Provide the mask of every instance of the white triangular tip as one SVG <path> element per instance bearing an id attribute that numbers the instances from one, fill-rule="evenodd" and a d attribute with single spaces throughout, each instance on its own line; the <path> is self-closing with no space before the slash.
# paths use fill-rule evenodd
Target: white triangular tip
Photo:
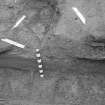
<path id="1" fill-rule="evenodd" d="M 0 40 L 4 42 L 5 42 L 18 47 L 21 48 L 25 48 L 25 45 L 19 43 L 9 39 L 5 38 Z"/>
<path id="2" fill-rule="evenodd" d="M 85 23 L 86 25 L 86 19 L 83 15 L 76 7 L 72 7 L 73 10 L 80 19 L 84 25 Z"/>

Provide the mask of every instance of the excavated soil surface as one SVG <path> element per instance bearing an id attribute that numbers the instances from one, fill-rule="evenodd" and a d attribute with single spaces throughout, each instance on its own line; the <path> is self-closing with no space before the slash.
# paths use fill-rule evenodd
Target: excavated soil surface
<path id="1" fill-rule="evenodd" d="M 7 8 L 8 2 L 0 0 L 1 10 L 0 14 L 2 14 L 0 18 L 2 22 L 1 23 L 0 37 L 12 38 L 19 42 L 24 44 L 27 46 L 26 49 L 22 49 L 12 46 L 7 46 L 9 45 L 4 43 L 0 42 L 0 100 L 0 105 L 104 105 L 105 101 L 105 46 L 101 46 L 97 46 L 97 43 L 89 43 L 93 41 L 87 40 L 89 35 L 96 37 L 98 33 L 101 38 L 105 38 L 104 36 L 100 36 L 105 32 L 103 28 L 103 21 L 102 17 L 104 12 L 98 8 L 98 5 L 105 5 L 97 0 L 97 2 L 87 2 L 84 0 L 78 3 L 78 1 L 66 0 L 68 2 L 65 4 L 63 4 L 63 1 L 58 0 L 62 4 L 58 6 L 61 12 L 56 10 L 56 1 L 52 0 L 28 0 L 24 3 L 25 0 L 19 1 L 19 5 L 12 4 Z M 70 9 L 72 5 L 79 6 L 83 3 L 83 11 L 87 13 L 88 25 L 85 26 L 81 24 L 78 18 L 72 13 Z M 38 46 L 40 49 L 41 56 L 44 73 L 44 77 L 41 79 L 40 75 L 35 51 Z M 11 28 L 22 15 L 23 17 L 24 13 L 27 17 L 21 25 L 12 31 Z M 67 28 L 63 29 L 63 24 Z M 91 6 L 92 10 L 89 10 Z M 100 16 L 94 16 L 98 14 Z M 57 26 L 54 30 L 54 28 L 57 24 Z M 60 16 L 62 12 L 62 17 Z M 105 43 L 101 43 L 104 45 Z M 82 8 L 79 9 L 82 10 Z"/>
<path id="2" fill-rule="evenodd" d="M 78 59 L 72 58 L 68 60 L 66 59 L 54 59 L 56 58 L 51 59 L 43 60 L 44 78 L 41 78 L 39 73 L 38 71 L 37 64 L 35 59 L 27 59 L 27 60 L 23 58 L 19 59 L 19 57 L 13 56 L 1 56 L 0 59 L 0 68 L 1 66 L 0 73 L 0 104 L 3 105 L 103 105 L 105 102 L 105 72 L 104 67 L 105 69 L 105 64 L 104 66 L 105 61 L 100 61 L 100 62 L 82 59 Z M 5 62 L 7 68 L 3 67 L 2 69 L 2 67 Z M 27 66 L 26 68 L 23 66 Z M 33 74 L 33 79 L 32 77 Z"/>

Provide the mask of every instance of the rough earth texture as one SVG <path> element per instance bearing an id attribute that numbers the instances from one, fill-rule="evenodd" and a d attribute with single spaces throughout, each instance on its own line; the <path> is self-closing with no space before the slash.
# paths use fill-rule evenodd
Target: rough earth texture
<path id="1" fill-rule="evenodd" d="M 105 28 L 104 15 L 104 7 L 105 5 L 104 0 L 56 0 L 17 0 L 16 3 L 11 0 L 0 0 L 0 38 L 6 37 L 26 45 L 25 49 L 21 49 L 3 42 L 0 42 L 0 88 L 0 105 L 104 105 L 105 101 L 105 48 L 105 33 L 104 26 Z M 38 65 L 35 54 L 36 54 L 35 49 L 40 47 L 40 50 L 42 61 L 44 73 L 44 78 L 41 78 L 40 75 Z M 71 9 L 72 5 L 78 7 L 87 19 L 87 24 L 83 25 L 78 18 Z M 15 29 L 11 30 L 11 29 L 18 19 L 24 15 L 28 17 Z"/>

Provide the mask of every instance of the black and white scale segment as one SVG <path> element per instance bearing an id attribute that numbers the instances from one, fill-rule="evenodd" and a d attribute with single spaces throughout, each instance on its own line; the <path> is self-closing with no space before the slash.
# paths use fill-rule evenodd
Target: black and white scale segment
<path id="1" fill-rule="evenodd" d="M 40 76 L 41 77 L 43 78 L 44 76 L 44 72 L 42 62 L 40 51 L 40 49 L 36 49 L 36 56 L 38 65 Z"/>

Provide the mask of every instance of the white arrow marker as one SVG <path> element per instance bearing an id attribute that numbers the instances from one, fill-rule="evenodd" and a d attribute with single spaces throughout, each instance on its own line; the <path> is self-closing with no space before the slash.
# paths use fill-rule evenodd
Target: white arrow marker
<path id="1" fill-rule="evenodd" d="M 73 10 L 80 19 L 84 25 L 85 23 L 86 25 L 86 20 L 84 16 L 82 14 L 76 7 L 72 7 Z"/>
<path id="2" fill-rule="evenodd" d="M 16 23 L 12 28 L 13 29 L 19 26 L 20 24 L 26 17 L 24 14 Z"/>
<path id="3" fill-rule="evenodd" d="M 25 45 L 19 43 L 9 39 L 3 38 L 5 39 L 1 39 L 1 41 L 5 42 L 18 47 L 21 48 L 25 48 Z"/>

